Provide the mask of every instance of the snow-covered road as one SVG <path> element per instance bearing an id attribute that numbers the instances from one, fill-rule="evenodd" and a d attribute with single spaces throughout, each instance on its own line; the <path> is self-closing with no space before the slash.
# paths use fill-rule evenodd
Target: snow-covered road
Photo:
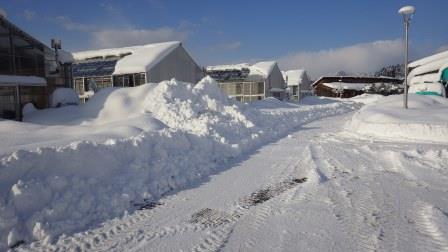
<path id="1" fill-rule="evenodd" d="M 98 228 L 67 237 L 63 236 L 53 245 L 43 245 L 37 242 L 19 249 L 39 251 L 43 249 L 64 251 L 70 250 L 121 251 L 333 251 L 448 251 L 448 145 L 380 142 L 369 139 L 360 139 L 343 131 L 344 122 L 350 118 L 350 114 L 322 119 L 305 125 L 289 136 L 267 145 L 225 167 L 217 174 L 190 188 L 162 198 L 159 205 L 152 205 L 122 218 L 108 221 Z"/>

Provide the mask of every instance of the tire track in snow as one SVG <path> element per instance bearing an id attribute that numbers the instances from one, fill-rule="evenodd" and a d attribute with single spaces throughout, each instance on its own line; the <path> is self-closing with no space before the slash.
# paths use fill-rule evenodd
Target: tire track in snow
<path id="1" fill-rule="evenodd" d="M 360 190 L 349 197 L 353 203 L 359 201 L 356 197 L 357 193 L 361 194 L 370 193 L 370 197 L 366 197 L 366 199 L 372 198 L 372 200 L 377 206 L 376 210 L 372 212 L 372 224 L 377 226 L 376 230 L 379 230 L 377 245 L 379 250 L 396 251 L 445 251 L 446 243 L 441 241 L 441 236 L 436 234 L 436 239 L 428 239 L 432 233 L 422 236 L 417 234 L 414 226 L 410 224 L 422 219 L 420 215 L 413 218 L 411 217 L 420 210 L 412 206 L 413 200 L 418 197 L 413 193 L 413 189 L 417 189 L 426 183 L 418 179 L 419 177 L 408 168 L 414 165 L 406 157 L 402 150 L 397 150 L 395 145 L 391 150 L 375 149 L 371 149 L 369 145 L 365 145 L 356 152 L 356 157 L 353 161 L 346 158 L 350 154 L 345 155 L 341 154 L 338 156 L 334 154 L 342 150 L 336 150 L 331 154 L 331 149 L 326 150 L 329 156 L 334 157 L 338 157 L 338 160 L 329 158 L 328 162 L 338 166 L 342 165 L 342 163 L 348 163 L 357 169 L 359 163 L 359 167 L 365 167 L 368 169 L 359 170 L 353 169 L 355 177 L 360 177 L 364 183 L 361 186 L 367 190 Z M 426 221 L 426 225 L 419 225 L 421 229 L 426 230 L 422 227 L 431 227 Z M 369 208 L 359 208 L 363 212 L 367 213 Z M 340 148 L 351 149 L 342 144 Z M 438 245 L 434 245 L 433 240 L 438 241 Z M 364 177 L 369 178 L 368 181 L 364 182 Z M 412 209 L 407 211 L 403 212 L 404 209 Z M 370 215 L 364 215 L 368 219 Z M 347 192 L 341 191 L 342 195 Z M 343 188 L 348 188 L 344 184 Z M 364 202 L 360 204 L 366 206 Z"/>
<path id="2" fill-rule="evenodd" d="M 231 213 L 232 218 L 228 220 L 226 224 L 218 227 L 210 232 L 208 235 L 202 238 L 201 242 L 193 247 L 192 251 L 200 252 L 205 251 L 219 251 L 224 248 L 234 230 L 237 223 L 241 218 L 245 217 L 245 220 L 253 219 L 251 227 L 256 231 L 260 229 L 266 221 L 267 218 L 273 214 L 273 209 L 268 202 L 280 198 L 288 192 L 288 191 L 296 189 L 298 185 L 307 181 L 307 179 L 291 179 L 297 169 L 297 163 L 295 158 L 288 158 L 285 166 L 284 162 L 281 166 L 286 167 L 282 172 L 272 178 L 270 183 L 248 196 L 243 198 L 237 203 L 235 208 Z M 251 248 L 255 244 L 256 240 L 250 239 L 242 245 L 247 249 Z M 280 183 L 276 181 L 281 181 Z"/>
<path id="3" fill-rule="evenodd" d="M 333 210 L 334 215 L 340 224 L 343 231 L 348 237 L 352 237 L 352 251 L 373 251 L 377 250 L 377 234 L 378 232 L 374 226 L 370 225 L 369 221 L 374 222 L 374 214 L 376 207 L 373 203 L 372 195 L 368 185 L 368 181 L 357 182 L 362 178 L 355 176 L 349 176 L 343 165 L 335 159 L 326 158 L 325 155 L 329 152 L 319 145 L 311 145 L 309 149 L 310 156 L 317 173 L 320 177 L 324 176 L 328 181 L 320 179 L 324 182 L 327 182 L 328 190 L 328 194 Z M 351 165 L 354 165 L 355 160 L 353 160 Z M 339 148 L 334 146 L 329 146 L 332 148 Z M 351 188 L 355 183 L 356 187 Z M 342 181 L 344 186 L 341 185 Z"/>
<path id="4" fill-rule="evenodd" d="M 420 201 L 416 202 L 413 211 L 416 230 L 423 235 L 416 243 L 420 246 L 418 247 L 427 251 L 448 251 L 448 218 L 447 214 L 443 212 L 439 209 L 430 204 Z"/>

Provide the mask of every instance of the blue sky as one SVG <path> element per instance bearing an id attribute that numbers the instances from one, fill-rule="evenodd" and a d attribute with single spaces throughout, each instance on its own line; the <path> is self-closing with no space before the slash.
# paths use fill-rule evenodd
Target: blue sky
<path id="1" fill-rule="evenodd" d="M 227 63 L 250 62 L 261 60 L 277 60 L 284 69 L 307 68 L 314 76 L 339 70 L 351 72 L 370 72 L 384 64 L 400 63 L 402 59 L 401 40 L 403 32 L 402 21 L 397 11 L 401 6 L 409 4 L 416 6 L 417 11 L 411 25 L 411 58 L 417 58 L 439 50 L 448 49 L 448 38 L 446 12 L 448 8 L 448 0 L 406 1 L 380 0 L 298 1 L 199 1 L 195 0 L 187 1 L 138 0 L 132 1 L 85 0 L 69 1 L 30 0 L 9 0 L 0 2 L 0 8 L 6 12 L 8 19 L 47 44 L 51 37 L 61 37 L 64 49 L 72 51 L 141 44 L 171 40 L 182 40 L 194 58 L 202 65 Z"/>

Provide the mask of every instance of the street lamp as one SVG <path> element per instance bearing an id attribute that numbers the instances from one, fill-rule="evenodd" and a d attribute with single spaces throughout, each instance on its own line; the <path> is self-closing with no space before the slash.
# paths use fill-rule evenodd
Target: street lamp
<path id="1" fill-rule="evenodd" d="M 404 98 L 403 105 L 406 110 L 408 107 L 408 82 L 407 84 L 408 75 L 408 30 L 411 18 L 415 12 L 415 7 L 411 6 L 405 6 L 401 8 L 400 8 L 398 12 L 398 13 L 402 15 L 403 17 L 405 32 L 405 63 L 404 67 L 405 72 L 404 87 Z"/>

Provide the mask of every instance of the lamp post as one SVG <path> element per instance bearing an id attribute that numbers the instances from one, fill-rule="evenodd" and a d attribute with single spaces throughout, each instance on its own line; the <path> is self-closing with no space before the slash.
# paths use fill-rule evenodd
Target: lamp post
<path id="1" fill-rule="evenodd" d="M 406 110 L 408 107 L 408 32 L 410 21 L 412 17 L 415 12 L 415 7 L 411 6 L 405 6 L 401 8 L 400 8 L 398 12 L 400 14 L 403 16 L 404 25 L 405 33 L 405 62 L 404 66 L 405 69 L 404 89 L 404 96 L 403 105 Z"/>

